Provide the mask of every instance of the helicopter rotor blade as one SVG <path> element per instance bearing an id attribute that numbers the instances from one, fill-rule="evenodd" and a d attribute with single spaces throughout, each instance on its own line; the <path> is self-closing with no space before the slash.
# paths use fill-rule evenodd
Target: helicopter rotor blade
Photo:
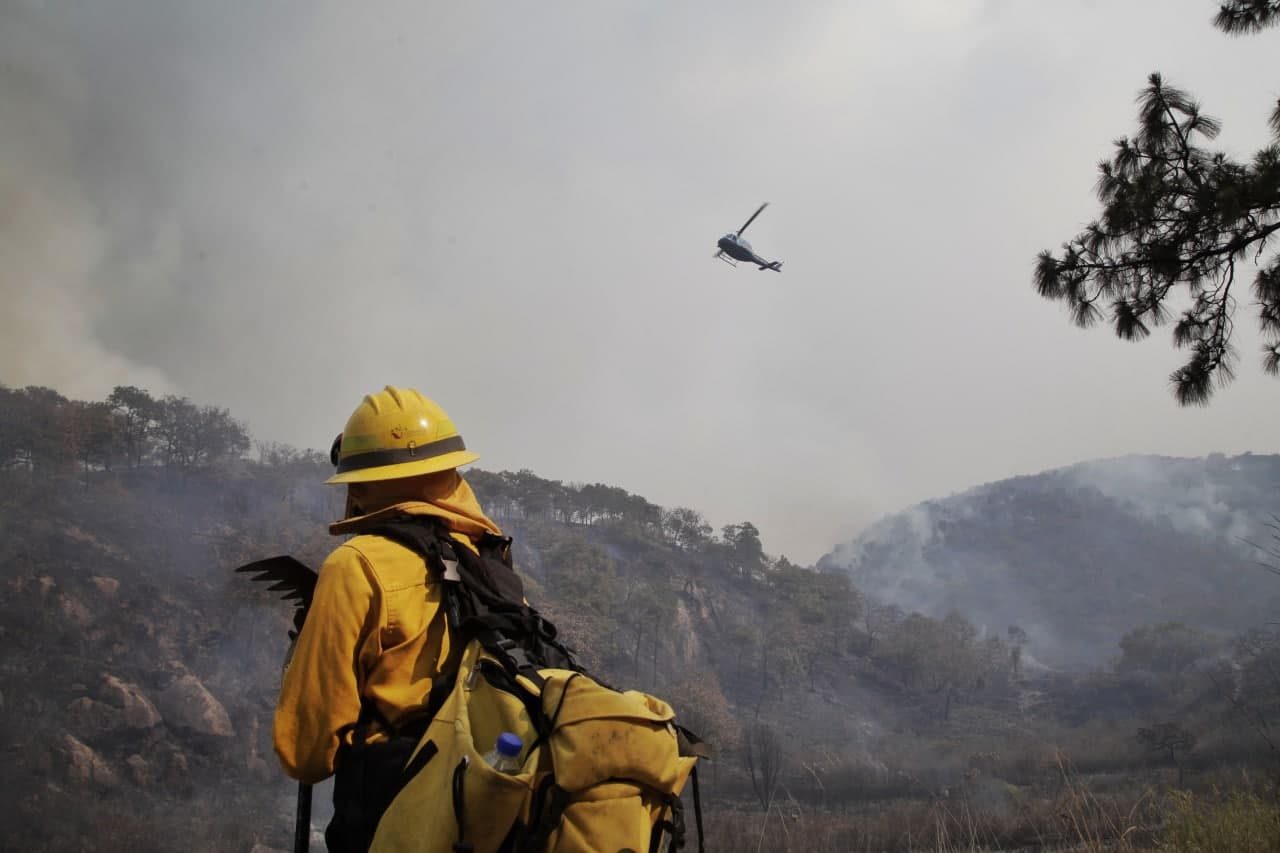
<path id="1" fill-rule="evenodd" d="M 740 236 L 745 230 L 764 209 L 768 206 L 769 202 L 765 202 L 759 207 L 739 230 L 736 235 Z"/>

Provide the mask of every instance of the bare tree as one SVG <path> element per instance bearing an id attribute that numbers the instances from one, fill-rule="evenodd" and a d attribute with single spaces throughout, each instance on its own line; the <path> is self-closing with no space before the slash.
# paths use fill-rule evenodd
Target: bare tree
<path id="1" fill-rule="evenodd" d="M 1022 659 L 1022 650 L 1028 639 L 1027 631 L 1016 625 L 1010 625 L 1007 629 L 1007 635 L 1010 648 L 1010 665 L 1013 678 L 1017 679 L 1020 675 L 1020 670 Z"/>
<path id="2" fill-rule="evenodd" d="M 749 727 L 743 736 L 742 747 L 743 764 L 750 778 L 753 790 L 765 810 L 770 807 L 782 767 L 783 759 L 781 744 L 773 728 L 764 723 L 756 722 Z"/>
<path id="3" fill-rule="evenodd" d="M 1176 722 L 1166 721 L 1149 727 L 1139 728 L 1136 736 L 1139 743 L 1152 751 L 1166 755 L 1178 770 L 1178 787 L 1183 786 L 1183 759 L 1195 748 L 1197 741 L 1195 736 Z"/>

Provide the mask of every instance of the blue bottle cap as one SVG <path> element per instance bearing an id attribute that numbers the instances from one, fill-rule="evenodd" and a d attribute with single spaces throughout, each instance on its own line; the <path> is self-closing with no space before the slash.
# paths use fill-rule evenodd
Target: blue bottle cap
<path id="1" fill-rule="evenodd" d="M 503 732 L 498 738 L 496 746 L 497 750 L 502 754 L 509 757 L 517 757 L 523 749 L 523 742 L 521 738 L 513 733 L 509 732 Z"/>

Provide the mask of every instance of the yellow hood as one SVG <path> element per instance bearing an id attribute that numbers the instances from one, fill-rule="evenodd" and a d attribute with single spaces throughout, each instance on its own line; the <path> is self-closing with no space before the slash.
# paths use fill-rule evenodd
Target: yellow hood
<path id="1" fill-rule="evenodd" d="M 485 532 L 501 535 L 500 529 L 484 512 L 469 485 L 456 469 L 421 476 L 348 485 L 348 517 L 329 526 L 330 534 L 337 535 L 354 533 L 398 514 L 437 516 L 445 520 L 451 530 L 475 539 Z"/>

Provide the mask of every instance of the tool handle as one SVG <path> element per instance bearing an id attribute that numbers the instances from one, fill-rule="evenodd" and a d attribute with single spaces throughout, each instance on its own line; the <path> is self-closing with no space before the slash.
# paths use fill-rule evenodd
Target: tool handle
<path id="1" fill-rule="evenodd" d="M 299 783 L 297 797 L 297 804 L 293 853 L 310 853 L 311 825 L 312 787 L 310 784 Z"/>

